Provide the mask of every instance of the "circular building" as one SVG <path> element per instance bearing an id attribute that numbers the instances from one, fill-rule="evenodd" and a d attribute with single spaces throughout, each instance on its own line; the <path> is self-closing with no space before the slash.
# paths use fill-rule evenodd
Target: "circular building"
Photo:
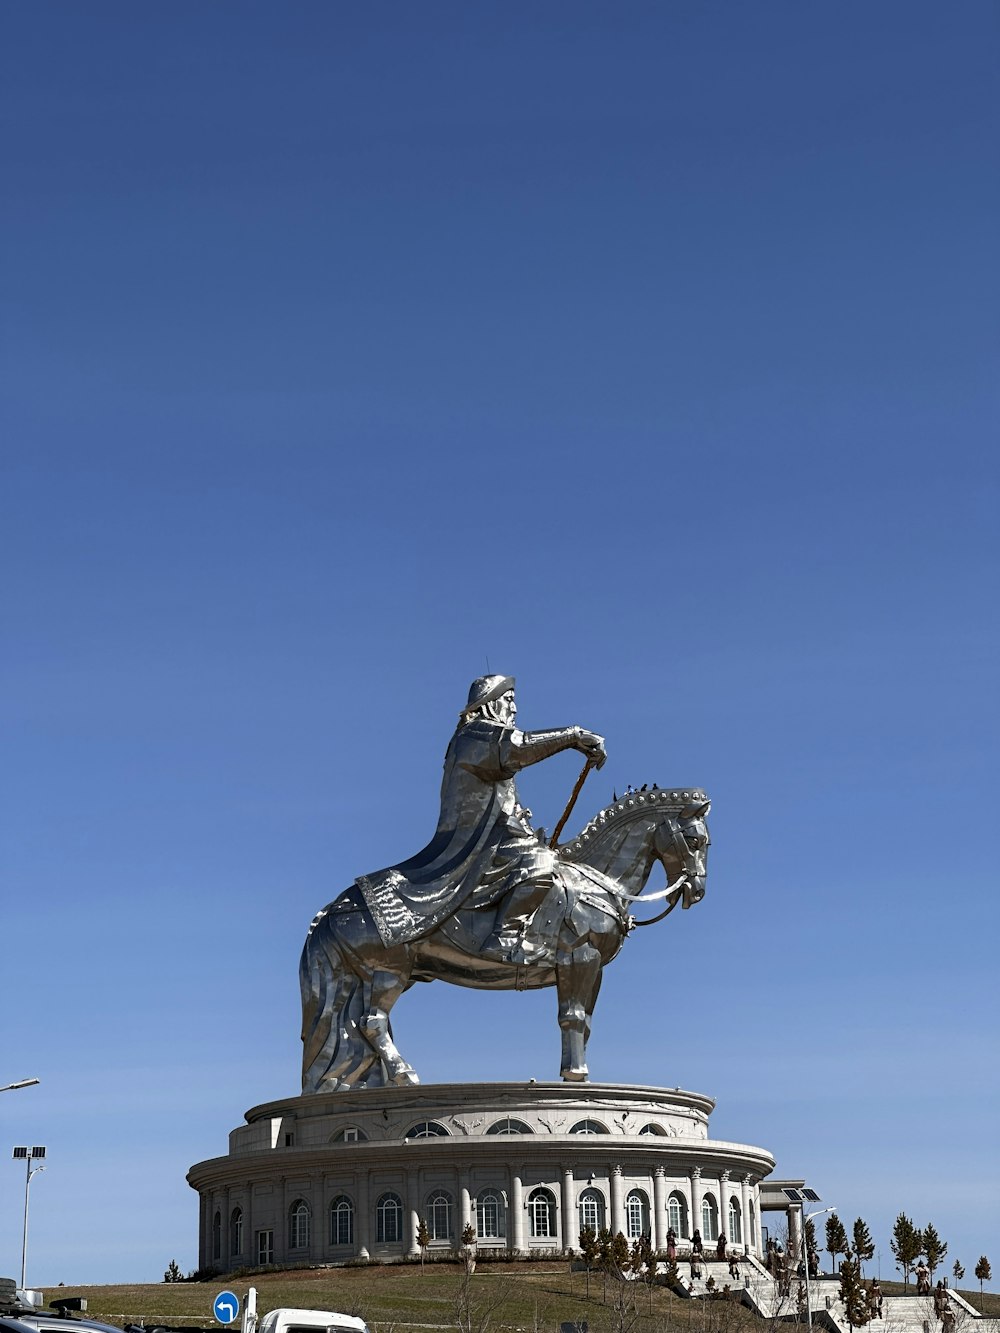
<path id="1" fill-rule="evenodd" d="M 731 1244 L 761 1255 L 761 1180 L 774 1169 L 774 1158 L 763 1148 L 709 1139 L 707 1124 L 715 1102 L 702 1094 L 643 1086 L 529 1082 L 388 1087 L 301 1096 L 265 1103 L 246 1112 L 246 1124 L 231 1132 L 229 1154 L 195 1164 L 186 1177 L 200 1197 L 199 1267 L 225 1272 L 245 1265 L 398 1260 L 419 1255 L 418 1224 L 426 1223 L 431 1251 L 452 1251 L 471 1222 L 480 1248 L 523 1258 L 578 1249 L 581 1226 L 608 1227 L 632 1240 L 647 1233 L 655 1249 L 663 1250 L 671 1226 L 681 1242 L 697 1227 L 707 1245 L 724 1233 Z"/>

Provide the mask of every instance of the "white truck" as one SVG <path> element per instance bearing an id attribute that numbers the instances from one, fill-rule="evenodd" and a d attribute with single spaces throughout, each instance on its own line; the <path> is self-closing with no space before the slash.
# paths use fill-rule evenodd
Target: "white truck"
<path id="1" fill-rule="evenodd" d="M 371 1333 L 363 1319 L 338 1312 L 290 1308 L 279 1308 L 259 1317 L 257 1313 L 257 1290 L 251 1286 L 244 1304 L 241 1333 Z"/>

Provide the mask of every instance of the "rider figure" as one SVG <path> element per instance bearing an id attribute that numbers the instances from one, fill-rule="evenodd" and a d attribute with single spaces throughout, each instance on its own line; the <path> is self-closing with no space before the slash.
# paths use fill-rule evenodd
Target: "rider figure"
<path id="1" fill-rule="evenodd" d="M 532 829 L 529 812 L 519 802 L 514 777 L 521 769 L 569 748 L 578 750 L 600 767 L 606 759 L 603 737 L 580 727 L 526 733 L 517 729 L 513 678 L 491 674 L 474 681 L 445 758 L 439 822 L 433 839 L 417 856 L 357 881 L 387 944 L 419 938 L 462 907 L 489 907 L 510 895 L 504 920 L 482 947 L 484 953 L 502 952 L 513 962 L 526 962 L 534 951 L 523 937 L 532 915 L 550 889 L 561 862 Z"/>

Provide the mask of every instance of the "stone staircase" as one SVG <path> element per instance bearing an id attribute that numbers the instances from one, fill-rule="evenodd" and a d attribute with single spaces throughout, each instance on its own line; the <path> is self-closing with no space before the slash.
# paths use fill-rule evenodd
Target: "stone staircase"
<path id="1" fill-rule="evenodd" d="M 942 1322 L 935 1316 L 933 1296 L 895 1295 L 884 1297 L 883 1317 L 872 1321 L 866 1328 L 873 1333 L 942 1333 Z M 997 1321 L 983 1318 L 960 1294 L 949 1290 L 947 1294 L 949 1306 L 955 1317 L 955 1333 L 975 1322 L 976 1333 L 984 1333 Z M 852 1333 L 839 1297 L 834 1300 L 828 1313 L 840 1333 Z"/>
<path id="2" fill-rule="evenodd" d="M 728 1262 L 705 1256 L 700 1263 L 701 1277 L 695 1278 L 690 1277 L 690 1265 L 687 1258 L 679 1259 L 677 1264 L 682 1286 L 692 1297 L 700 1297 L 723 1291 L 726 1287 L 735 1292 L 743 1292 L 743 1300 L 760 1313 L 774 1314 L 777 1303 L 777 1285 L 760 1263 L 754 1259 L 741 1258 L 739 1264 L 741 1277 L 737 1279 L 730 1276 Z M 660 1264 L 659 1272 L 665 1271 L 666 1265 Z M 783 1298 L 785 1305 L 789 1304 L 787 1298 Z M 790 1307 L 794 1311 L 794 1299 Z M 709 1287 L 710 1278 L 714 1285 Z"/>
<path id="3" fill-rule="evenodd" d="M 706 1257 L 701 1263 L 701 1278 L 691 1278 L 687 1259 L 678 1261 L 678 1268 L 684 1288 L 692 1298 L 703 1298 L 727 1287 L 740 1294 L 741 1301 L 764 1319 L 805 1323 L 805 1316 L 799 1312 L 798 1293 L 800 1279 L 792 1277 L 789 1295 L 780 1295 L 778 1283 L 755 1258 L 741 1258 L 739 1282 L 730 1276 L 727 1262 Z M 866 1333 L 942 1333 L 942 1325 L 935 1315 L 933 1296 L 897 1295 L 884 1297 L 883 1318 L 871 1321 L 866 1327 Z M 809 1299 L 813 1325 L 830 1333 L 852 1333 L 839 1293 L 839 1277 L 820 1276 L 809 1281 Z M 972 1321 L 975 1321 L 975 1333 L 1000 1333 L 1000 1321 L 982 1316 L 958 1293 L 948 1289 L 948 1300 L 955 1317 L 955 1333 L 972 1333 Z M 715 1285 L 708 1287 L 710 1277 Z"/>

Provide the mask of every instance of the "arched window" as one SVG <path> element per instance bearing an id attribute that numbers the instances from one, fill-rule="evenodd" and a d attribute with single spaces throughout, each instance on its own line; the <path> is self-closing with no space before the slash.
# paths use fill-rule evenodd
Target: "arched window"
<path id="1" fill-rule="evenodd" d="M 729 1238 L 733 1243 L 741 1244 L 743 1239 L 742 1232 L 742 1224 L 740 1203 L 735 1196 L 730 1198 L 728 1209 L 728 1230 Z"/>
<path id="2" fill-rule="evenodd" d="M 688 1237 L 688 1226 L 687 1203 L 683 1195 L 675 1191 L 669 1195 L 667 1211 L 668 1217 L 668 1226 L 673 1229 L 678 1238 Z"/>
<path id="3" fill-rule="evenodd" d="M 653 1123 L 648 1123 L 639 1130 L 640 1135 L 647 1135 L 666 1136 L 666 1131 L 660 1126 Z"/>
<path id="4" fill-rule="evenodd" d="M 216 1210 L 213 1217 L 212 1226 L 212 1251 L 213 1259 L 217 1260 L 221 1259 L 221 1250 L 222 1246 L 221 1235 L 221 1215 L 220 1211 Z"/>
<path id="5" fill-rule="evenodd" d="M 632 1240 L 637 1239 L 649 1233 L 650 1228 L 648 1199 L 644 1192 L 634 1189 L 627 1196 L 625 1202 L 626 1224 L 626 1234 L 628 1239 Z"/>
<path id="6" fill-rule="evenodd" d="M 347 1196 L 340 1195 L 331 1202 L 329 1214 L 330 1226 L 329 1233 L 331 1246 L 337 1246 L 353 1245 L 354 1235 L 354 1210 L 353 1205 Z"/>
<path id="7" fill-rule="evenodd" d="M 749 1218 L 750 1244 L 755 1247 L 757 1243 L 756 1232 L 756 1219 L 755 1206 L 753 1201 L 749 1201 Z"/>
<path id="8" fill-rule="evenodd" d="M 232 1211 L 230 1221 L 230 1256 L 237 1256 L 243 1253 L 243 1215 L 241 1207 L 235 1207 Z"/>
<path id="9" fill-rule="evenodd" d="M 497 1190 L 487 1189 L 480 1193 L 477 1200 L 476 1209 L 477 1236 L 479 1240 L 506 1239 L 506 1228 L 505 1209 L 502 1195 Z"/>
<path id="10" fill-rule="evenodd" d="M 591 1135 L 609 1134 L 609 1130 L 605 1126 L 594 1120 L 586 1119 L 578 1122 L 572 1126 L 569 1132 L 572 1134 Z"/>
<path id="11" fill-rule="evenodd" d="M 590 1227 L 596 1232 L 601 1230 L 605 1225 L 605 1200 L 600 1191 L 592 1187 L 584 1190 L 581 1194 L 579 1200 L 579 1224 L 581 1230 L 586 1227 Z"/>
<path id="12" fill-rule="evenodd" d="M 376 1243 L 399 1243 L 402 1239 L 403 1208 L 400 1198 L 395 1193 L 386 1193 L 379 1198 L 376 1205 Z"/>
<path id="13" fill-rule="evenodd" d="M 305 1200 L 299 1199 L 292 1204 L 289 1213 L 289 1249 L 300 1249 L 308 1247 L 310 1242 L 310 1210 Z"/>
<path id="14" fill-rule="evenodd" d="M 525 1122 L 510 1117 L 506 1117 L 490 1126 L 486 1133 L 490 1135 L 507 1135 L 530 1134 L 534 1131 Z"/>
<path id="15" fill-rule="evenodd" d="M 528 1197 L 528 1210 L 531 1239 L 553 1239 L 557 1236 L 555 1198 L 549 1190 L 542 1188 L 535 1188 Z"/>
<path id="16" fill-rule="evenodd" d="M 708 1241 L 717 1241 L 719 1233 L 719 1215 L 717 1202 L 712 1194 L 707 1194 L 703 1197 L 701 1209 L 701 1229 L 703 1240 Z"/>
<path id="17" fill-rule="evenodd" d="M 430 1239 L 434 1241 L 448 1241 L 453 1237 L 452 1221 L 452 1199 L 446 1191 L 438 1191 L 428 1198 L 428 1227 Z"/>
<path id="18" fill-rule="evenodd" d="M 409 1140 L 448 1136 L 448 1131 L 439 1122 L 425 1121 L 414 1124 L 404 1137 Z"/>
<path id="19" fill-rule="evenodd" d="M 368 1137 L 366 1133 L 356 1126 L 347 1126 L 336 1132 L 330 1139 L 330 1143 L 348 1143 L 366 1141 Z"/>

